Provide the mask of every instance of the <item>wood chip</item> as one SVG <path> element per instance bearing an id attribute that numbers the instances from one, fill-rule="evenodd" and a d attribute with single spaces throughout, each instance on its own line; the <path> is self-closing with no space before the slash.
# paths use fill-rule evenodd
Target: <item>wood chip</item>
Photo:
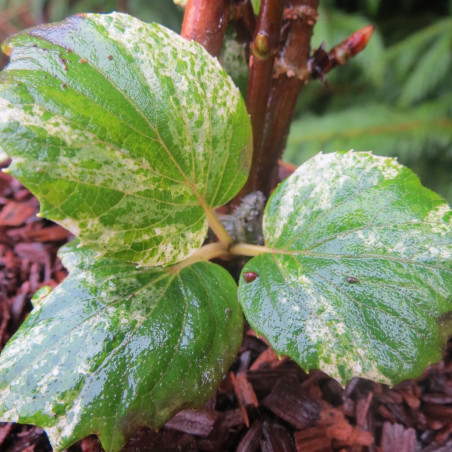
<path id="1" fill-rule="evenodd" d="M 270 348 L 269 348 L 262 352 L 258 357 L 251 366 L 249 370 L 256 370 L 262 367 L 272 367 L 272 364 L 277 363 L 279 363 L 280 360 L 275 352 Z"/>
<path id="2" fill-rule="evenodd" d="M 239 374 L 246 371 L 249 367 L 252 359 L 252 352 L 251 350 L 247 350 L 240 354 L 239 362 L 240 361 L 239 367 L 236 373 Z"/>
<path id="3" fill-rule="evenodd" d="M 248 411 L 254 407 L 255 408 L 259 407 L 259 402 L 251 384 L 248 381 L 245 373 L 241 374 L 236 377 L 234 373 L 230 372 L 229 376 L 232 383 L 237 400 L 246 426 L 249 427 L 249 422 Z"/>
<path id="4" fill-rule="evenodd" d="M 2 445 L 5 439 L 11 431 L 12 427 L 13 427 L 13 423 L 0 423 L 0 446 Z"/>
<path id="5" fill-rule="evenodd" d="M 257 356 L 267 349 L 267 345 L 261 340 L 256 337 L 255 335 L 251 335 L 247 333 L 248 334 L 245 334 L 241 348 L 238 353 L 242 353 L 243 351 L 250 350 Z"/>
<path id="6" fill-rule="evenodd" d="M 271 393 L 262 401 L 262 405 L 266 407 L 287 422 L 299 429 L 312 426 L 317 422 L 320 417 L 320 403 L 307 396 L 305 391 L 298 386 L 291 385 L 284 380 L 280 380 L 276 385 Z"/>
<path id="7" fill-rule="evenodd" d="M 402 391 L 402 393 L 401 394 L 405 402 L 410 408 L 414 409 L 418 409 L 420 406 L 421 402 L 418 396 L 414 394 L 411 390 L 405 390 L 407 391 Z"/>
<path id="8" fill-rule="evenodd" d="M 22 450 L 21 452 L 34 452 L 35 450 L 35 445 L 33 444 L 29 446 Z"/>
<path id="9" fill-rule="evenodd" d="M 23 224 L 25 220 L 36 212 L 36 206 L 32 205 L 31 203 L 23 202 L 20 203 L 11 201 L 1 210 L 0 215 L 0 226 L 18 226 Z"/>
<path id="10" fill-rule="evenodd" d="M 446 395 L 442 393 L 429 393 L 427 394 L 423 394 L 421 397 L 422 401 L 433 404 L 443 405 L 446 404 L 452 404 L 452 395 Z"/>
<path id="11" fill-rule="evenodd" d="M 53 225 L 48 227 L 36 229 L 31 229 L 25 233 L 25 237 L 30 240 L 34 240 L 38 242 L 61 241 L 67 240 L 71 237 L 71 233 L 65 229 L 58 225 Z"/>
<path id="12" fill-rule="evenodd" d="M 401 424 L 392 424 L 386 421 L 383 425 L 381 444 L 381 448 L 382 452 L 415 452 L 416 448 L 416 432 L 413 428 L 405 429 Z"/>
<path id="13" fill-rule="evenodd" d="M 452 450 L 452 439 L 450 440 L 445 442 L 441 444 L 433 444 L 430 446 L 423 449 L 422 448 L 422 452 L 451 452 Z"/>
<path id="14" fill-rule="evenodd" d="M 223 422 L 218 422 L 215 426 L 210 435 L 206 438 L 202 438 L 198 439 L 198 450 L 216 452 L 222 449 L 223 444 L 227 437 L 230 429 L 227 429 Z"/>
<path id="15" fill-rule="evenodd" d="M 220 413 L 216 411 L 206 411 L 184 410 L 177 414 L 169 421 L 165 424 L 165 428 L 203 437 L 207 437 L 211 433 L 214 428 L 215 424 L 219 420 Z"/>
<path id="16" fill-rule="evenodd" d="M 262 424 L 263 438 L 260 442 L 261 452 L 296 452 L 295 444 L 288 430 L 281 425 L 276 423 L 270 423 L 266 421 Z"/>
<path id="17" fill-rule="evenodd" d="M 295 368 L 279 367 L 277 368 L 261 369 L 253 371 L 248 371 L 247 376 L 248 381 L 252 384 L 254 389 L 257 394 L 268 394 L 279 380 L 283 379 L 290 384 L 295 385 L 299 382 L 299 371 Z"/>
<path id="18" fill-rule="evenodd" d="M 380 403 L 399 405 L 403 402 L 403 398 L 402 395 L 395 391 L 390 391 L 388 388 L 384 387 L 383 391 L 380 393 L 375 395 L 376 398 Z"/>
<path id="19" fill-rule="evenodd" d="M 356 422 L 357 426 L 364 428 L 367 426 L 367 415 L 373 399 L 373 393 L 369 391 L 368 397 L 359 399 L 356 404 Z"/>
<path id="20" fill-rule="evenodd" d="M 80 445 L 82 452 L 101 452 L 102 448 L 99 439 L 95 436 L 89 436 L 85 438 L 80 442 Z"/>
<path id="21" fill-rule="evenodd" d="M 9 321 L 11 317 L 10 311 L 11 307 L 7 299 L 6 301 L 5 291 L 0 288 L 1 292 L 0 293 L 0 297 L 3 301 L 0 306 L 1 313 L 0 330 L 0 347 L 4 346 L 9 338 L 9 335 L 7 329 Z M 2 430 L 0 430 L 0 446 L 1 444 L 1 440 Z"/>
<path id="22" fill-rule="evenodd" d="M 391 422 L 391 423 L 395 423 L 397 422 L 395 417 L 394 416 L 385 405 L 379 405 L 377 409 L 378 414 L 379 414 L 385 419 Z"/>
<path id="23" fill-rule="evenodd" d="M 343 412 L 336 408 L 330 407 L 322 410 L 320 424 L 326 427 L 326 433 L 329 438 L 334 441 L 337 447 L 350 446 L 358 445 L 359 446 L 370 446 L 374 441 L 373 436 L 368 432 L 361 429 L 361 428 L 352 426 L 345 417 Z"/>
<path id="24" fill-rule="evenodd" d="M 333 452 L 331 441 L 326 434 L 326 428 L 322 426 L 305 429 L 294 433 L 295 444 L 297 452 Z"/>
<path id="25" fill-rule="evenodd" d="M 262 424 L 259 420 L 255 420 L 251 427 L 244 436 L 240 442 L 237 448 L 237 452 L 254 452 L 258 449 L 262 435 Z"/>
<path id="26" fill-rule="evenodd" d="M 16 434 L 17 439 L 12 446 L 6 449 L 1 449 L 7 452 L 15 452 L 34 451 L 36 443 L 42 439 L 45 438 L 45 434 L 43 430 L 37 427 L 33 427 L 29 428 L 25 427 L 25 429 L 20 433 Z"/>
<path id="27" fill-rule="evenodd" d="M 244 426 L 244 421 L 242 412 L 239 408 L 234 410 L 229 410 L 224 413 L 224 422 L 225 426 L 229 429 L 236 427 L 239 427 Z"/>
<path id="28" fill-rule="evenodd" d="M 428 403 L 430 404 L 424 404 L 423 410 L 427 416 L 437 420 L 442 421 L 446 423 L 451 421 L 452 417 L 452 406 L 447 406 L 436 404 Z"/>
<path id="29" fill-rule="evenodd" d="M 451 423 L 447 425 L 438 431 L 435 436 L 435 442 L 440 443 L 442 443 L 452 436 L 452 420 L 451 418 Z"/>
<path id="30" fill-rule="evenodd" d="M 17 201 L 22 202 L 26 200 L 31 198 L 31 194 L 30 193 L 26 188 L 21 188 L 23 189 L 20 189 L 14 193 L 14 199 Z"/>
<path id="31" fill-rule="evenodd" d="M 31 262 L 36 262 L 44 264 L 48 263 L 49 261 L 48 249 L 44 245 L 40 243 L 20 243 L 15 246 L 15 251 L 20 258 L 27 260 Z"/>

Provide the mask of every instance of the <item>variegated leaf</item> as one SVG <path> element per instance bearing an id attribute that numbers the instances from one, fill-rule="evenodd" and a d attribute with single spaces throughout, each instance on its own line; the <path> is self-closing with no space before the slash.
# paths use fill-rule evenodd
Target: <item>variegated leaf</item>
<path id="1" fill-rule="evenodd" d="M 9 172 L 24 183 L 41 200 L 41 214 L 61 224 L 80 238 L 82 244 L 95 250 L 102 255 L 147 265 L 167 265 L 183 259 L 202 244 L 207 232 L 206 216 L 211 215 L 214 208 L 224 204 L 236 194 L 245 182 L 249 169 L 251 146 L 251 127 L 244 103 L 238 90 L 216 60 L 195 42 L 189 42 L 162 26 L 144 23 L 125 14 L 114 13 L 108 15 L 84 14 L 72 17 L 60 23 L 36 27 L 10 38 L 3 47 L 11 56 L 11 61 L 0 77 L 0 147 L 14 159 Z"/>
<path id="2" fill-rule="evenodd" d="M 63 450 L 87 435 L 98 434 L 105 451 L 118 451 L 138 426 L 160 427 L 179 410 L 189 407 L 199 407 L 209 398 L 235 357 L 242 338 L 243 318 L 236 294 L 236 284 L 227 271 L 215 264 L 199 262 L 176 272 L 173 267 L 145 269 L 118 260 L 94 259 L 94 253 L 70 244 L 63 252 L 63 262 L 70 270 L 70 276 L 49 295 L 38 293 L 34 300 L 34 309 L 3 351 L 0 360 L 0 420 L 37 425 L 45 429 L 55 451 Z"/>
<path id="3" fill-rule="evenodd" d="M 452 214 L 450 208 L 441 197 L 422 186 L 415 174 L 392 159 L 351 151 L 346 153 L 320 154 L 304 164 L 273 193 L 264 213 L 264 233 L 268 252 L 252 259 L 244 268 L 243 272 L 253 272 L 240 279 L 239 297 L 248 321 L 257 331 L 265 336 L 278 353 L 290 356 L 305 369 L 321 369 L 345 384 L 355 375 L 391 384 L 420 375 L 427 365 L 440 359 L 448 333 L 452 333 L 451 325 L 452 297 Z"/>

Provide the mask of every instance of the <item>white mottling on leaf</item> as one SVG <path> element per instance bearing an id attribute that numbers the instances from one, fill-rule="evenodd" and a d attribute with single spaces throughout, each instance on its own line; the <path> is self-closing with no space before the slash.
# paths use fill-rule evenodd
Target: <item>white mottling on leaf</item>
<path id="1" fill-rule="evenodd" d="M 264 233 L 268 244 L 275 244 L 275 238 L 279 237 L 290 223 L 290 227 L 295 229 L 302 228 L 315 212 L 326 212 L 333 208 L 336 203 L 347 199 L 346 192 L 352 197 L 358 189 L 367 189 L 372 186 L 376 186 L 386 179 L 392 179 L 400 173 L 402 166 L 393 159 L 375 156 L 370 153 L 350 151 L 341 155 L 340 162 L 335 153 L 327 154 L 320 153 L 299 167 L 288 180 L 284 182 L 284 188 L 277 192 L 274 197 L 274 203 L 278 203 L 278 215 L 270 218 L 264 216 Z M 356 186 L 354 190 L 350 188 Z"/>
<path id="2" fill-rule="evenodd" d="M 244 103 L 238 90 L 216 59 L 211 57 L 200 45 L 186 40 L 162 26 L 144 23 L 125 14 L 114 13 L 107 15 L 88 14 L 51 27 L 38 27 L 27 33 L 23 40 L 11 41 L 11 63 L 6 71 L 7 83 L 0 85 L 0 136 L 6 152 L 12 157 L 11 173 L 22 180 L 41 201 L 41 213 L 69 230 L 102 256 L 117 258 L 144 266 L 169 265 L 184 259 L 201 245 L 207 233 L 205 209 L 222 205 L 235 195 L 246 180 L 251 154 L 251 127 Z M 72 70 L 62 71 L 59 46 L 71 50 L 76 61 L 85 60 L 79 72 Z M 40 51 L 43 39 L 51 48 L 46 54 Z M 72 31 L 58 35 L 55 31 L 60 25 Z M 68 46 L 71 34 L 76 28 L 79 37 Z"/>
<path id="3" fill-rule="evenodd" d="M 452 229 L 452 211 L 447 203 L 443 203 L 438 205 L 433 209 L 429 213 L 424 222 L 431 224 L 432 230 L 433 232 L 441 234 L 443 236 L 450 233 Z"/>
<path id="4" fill-rule="evenodd" d="M 271 196 L 264 212 L 264 233 L 267 247 L 272 248 L 272 253 L 254 258 L 247 266 L 262 276 L 251 286 L 240 280 L 239 297 L 248 320 L 255 330 L 264 335 L 278 352 L 289 356 L 305 368 L 319 368 L 345 384 L 354 375 L 390 384 L 417 377 L 430 364 L 441 358 L 441 345 L 444 341 L 441 318 L 452 311 L 452 274 L 450 266 L 452 255 L 452 212 L 438 195 L 423 187 L 411 171 L 390 158 L 378 157 L 368 153 L 350 151 L 345 153 L 320 154 L 305 163 L 279 186 Z"/>
<path id="5" fill-rule="evenodd" d="M 54 450 L 62 450 L 88 434 L 98 434 L 105 450 L 119 451 L 124 442 L 119 424 L 129 422 L 132 430 L 142 425 L 144 418 L 151 429 L 159 428 L 177 411 L 188 406 L 199 407 L 220 381 L 235 356 L 241 341 L 243 318 L 237 306 L 235 284 L 231 276 L 220 267 L 209 263 L 199 263 L 183 269 L 176 276 L 160 267 L 137 271 L 133 265 L 111 260 L 98 261 L 93 258 L 93 252 L 70 245 L 63 250 L 64 259 L 72 271 L 60 286 L 42 301 L 42 310 L 33 311 L 0 356 L 0 419 L 8 421 L 34 423 L 45 428 Z M 41 345 L 30 344 L 30 338 L 43 329 L 45 324 L 47 335 Z M 184 369 L 184 379 L 174 375 L 173 367 Z M 205 275 L 201 288 L 197 275 Z M 215 300 L 217 309 L 212 309 L 211 300 Z M 229 310 L 232 315 L 224 317 L 225 310 Z M 197 364 L 187 367 L 192 360 Z"/>

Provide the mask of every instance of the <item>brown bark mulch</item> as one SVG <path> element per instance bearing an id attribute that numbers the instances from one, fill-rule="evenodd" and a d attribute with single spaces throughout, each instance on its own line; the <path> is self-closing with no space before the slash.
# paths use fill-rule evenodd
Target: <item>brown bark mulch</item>
<path id="1" fill-rule="evenodd" d="M 402 383 L 391 389 L 384 385 L 354 378 L 344 389 L 334 380 L 317 370 L 307 374 L 288 358 L 279 359 L 262 338 L 258 337 L 248 328 L 236 360 L 214 397 L 199 411 L 185 410 L 179 413 L 158 433 L 142 427 L 131 439 L 123 451 L 183 451 L 296 452 L 443 452 L 452 451 L 452 341 L 448 345 L 443 361 L 428 368 L 422 377 Z M 37 217 L 38 203 L 25 188 L 8 175 L 0 173 L 0 346 L 4 346 L 31 309 L 30 298 L 36 290 L 44 285 L 57 286 L 67 273 L 56 256 L 57 249 L 70 238 L 70 234 L 58 226 Z M 51 450 L 45 433 L 37 427 L 0 422 L 0 451 L 5 452 L 42 452 Z M 70 452 L 98 452 L 102 450 L 96 437 L 91 436 L 68 448 Z"/>

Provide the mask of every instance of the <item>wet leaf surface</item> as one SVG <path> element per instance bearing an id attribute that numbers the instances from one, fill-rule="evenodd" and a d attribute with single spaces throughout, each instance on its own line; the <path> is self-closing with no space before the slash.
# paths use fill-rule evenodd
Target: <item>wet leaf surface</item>
<path id="1" fill-rule="evenodd" d="M 248 321 L 257 332 L 264 335 L 279 354 L 291 356 L 304 370 L 321 369 L 345 385 L 354 375 L 391 384 L 419 376 L 428 364 L 441 360 L 443 347 L 451 330 L 452 293 L 452 216 L 450 208 L 440 196 L 423 187 L 414 173 L 392 159 L 374 156 L 369 153 L 349 153 L 320 154 L 307 162 L 277 188 L 270 199 L 264 215 L 264 233 L 267 247 L 274 251 L 253 258 L 244 268 L 240 282 L 239 297 Z"/>
<path id="2" fill-rule="evenodd" d="M 196 263 L 177 272 L 162 268 L 144 269 L 116 260 L 95 260 L 92 251 L 78 248 L 72 243 L 61 250 L 64 264 L 71 274 L 51 293 L 44 287 L 33 298 L 34 309 L 2 353 L 0 360 L 1 419 L 36 425 L 45 429 L 55 450 L 61 450 L 89 434 L 98 433 L 105 451 L 118 451 L 139 426 L 160 427 L 173 415 L 184 407 L 200 407 L 211 395 L 236 355 L 241 339 L 243 319 L 236 297 L 236 284 L 222 267 L 208 263 Z"/>
<path id="3" fill-rule="evenodd" d="M 207 217 L 213 209 L 226 203 L 237 193 L 246 180 L 249 168 L 251 147 L 251 127 L 246 108 L 238 90 L 216 60 L 195 42 L 188 42 L 173 32 L 157 24 L 147 24 L 124 14 L 114 13 L 109 15 L 84 14 L 69 18 L 61 23 L 39 26 L 9 38 L 3 48 L 11 57 L 11 61 L 0 77 L 0 137 L 2 150 L 14 159 L 9 171 L 27 186 L 40 200 L 42 215 L 59 223 L 80 238 L 83 244 L 103 255 L 146 265 L 167 265 L 181 260 L 202 244 L 207 232 Z"/>

